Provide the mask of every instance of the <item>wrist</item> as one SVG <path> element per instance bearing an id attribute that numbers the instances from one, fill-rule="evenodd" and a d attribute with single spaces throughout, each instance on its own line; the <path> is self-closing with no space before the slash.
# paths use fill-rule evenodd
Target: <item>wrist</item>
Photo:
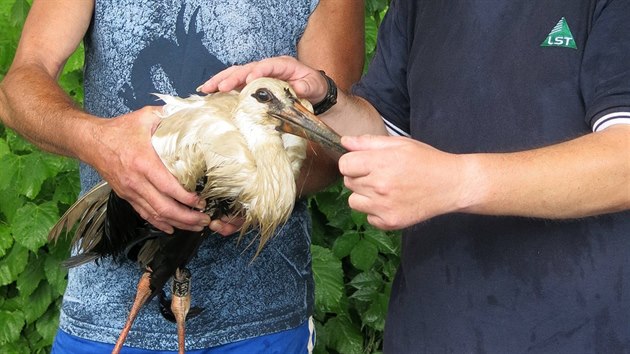
<path id="1" fill-rule="evenodd" d="M 319 70 L 319 72 L 325 80 L 327 87 L 325 95 L 323 99 L 317 103 L 313 105 L 314 114 L 319 115 L 324 113 L 334 106 L 337 102 L 337 87 L 335 83 L 331 78 L 327 76 L 323 70 Z"/>
<path id="2" fill-rule="evenodd" d="M 461 173 L 460 174 L 461 178 L 460 185 L 455 211 L 473 213 L 483 213 L 481 205 L 486 198 L 489 191 L 488 179 L 484 172 L 481 154 L 464 154 L 457 156 L 460 160 Z"/>

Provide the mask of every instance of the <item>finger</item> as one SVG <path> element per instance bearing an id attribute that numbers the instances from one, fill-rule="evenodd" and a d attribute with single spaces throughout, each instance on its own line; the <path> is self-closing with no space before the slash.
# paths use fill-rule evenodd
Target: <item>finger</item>
<path id="1" fill-rule="evenodd" d="M 368 223 L 377 228 L 383 230 L 387 231 L 390 230 L 396 230 L 400 228 L 390 225 L 381 218 L 380 216 L 376 215 L 369 214 L 368 213 L 367 218 Z"/>
<path id="2" fill-rule="evenodd" d="M 153 226 L 158 229 L 168 234 L 173 234 L 174 230 L 173 226 L 166 222 L 161 220 L 156 219 L 152 219 L 151 215 L 156 215 L 155 211 L 146 203 L 140 202 L 135 202 L 129 201 L 129 202 L 137 213 L 141 216 L 140 217 L 148 222 Z"/>
<path id="3" fill-rule="evenodd" d="M 244 224 L 245 220 L 244 218 L 240 216 L 230 215 L 225 215 L 220 218 L 220 219 L 223 223 L 227 223 L 233 225 L 238 228 L 239 228 Z"/>
<path id="4" fill-rule="evenodd" d="M 223 236 L 228 236 L 233 234 L 239 230 L 241 228 L 232 224 L 223 222 L 224 221 L 218 220 L 212 220 L 209 225 L 209 228 L 213 231 Z"/>
<path id="5" fill-rule="evenodd" d="M 345 177 L 354 178 L 363 177 L 369 175 L 372 170 L 372 166 L 373 158 L 371 154 L 360 151 L 356 151 L 347 153 L 341 156 L 338 163 L 339 170 L 341 174 Z"/>
<path id="6" fill-rule="evenodd" d="M 197 92 L 210 93 L 219 91 L 219 84 L 223 82 L 227 78 L 233 75 L 236 75 L 241 68 L 238 64 L 221 71 L 213 76 L 197 88 Z M 246 73 L 241 73 L 240 78 L 240 85 L 234 84 L 234 87 L 228 89 L 228 91 L 232 89 L 245 84 Z"/>
<path id="7" fill-rule="evenodd" d="M 352 193 L 348 199 L 349 206 L 353 209 L 357 211 L 362 212 L 366 214 L 368 223 L 382 230 L 394 230 L 400 228 L 397 224 L 390 222 L 384 219 L 381 215 L 385 211 L 377 207 L 379 206 L 374 202 L 374 200 L 358 193 Z"/>
<path id="8" fill-rule="evenodd" d="M 152 212 L 148 221 L 153 222 L 153 220 L 163 221 L 167 222 L 176 227 L 188 230 L 198 231 L 199 227 L 207 225 L 210 221 L 207 215 L 191 208 L 203 209 L 203 203 L 195 193 L 188 192 L 182 187 L 172 174 L 162 165 L 161 160 L 158 159 L 153 170 L 144 174 L 148 181 L 143 183 L 139 183 L 132 186 L 132 189 L 137 196 L 136 200 L 145 201 L 150 207 L 142 206 L 147 210 Z M 140 171 L 144 170 L 140 165 Z"/>
<path id="9" fill-rule="evenodd" d="M 370 198 L 354 191 L 348 198 L 348 204 L 350 208 L 357 211 L 365 213 L 369 213 L 374 212 L 373 204 L 370 199 Z"/>
<path id="10" fill-rule="evenodd" d="M 157 228 L 169 234 L 173 232 L 173 228 L 194 231 L 201 231 L 210 221 L 209 217 L 205 214 L 199 211 L 191 209 L 169 198 L 165 198 L 157 201 L 151 204 L 150 200 L 151 196 L 146 199 L 139 195 L 131 203 L 134 208 L 140 215 L 144 219 Z M 155 191 L 159 198 L 160 194 L 156 189 Z"/>
<path id="11" fill-rule="evenodd" d="M 368 150 L 372 150 L 388 148 L 397 146 L 401 144 L 401 143 L 397 137 L 386 136 L 368 135 L 363 135 L 361 136 L 344 136 L 341 138 L 341 142 L 344 147 L 350 151 Z"/>

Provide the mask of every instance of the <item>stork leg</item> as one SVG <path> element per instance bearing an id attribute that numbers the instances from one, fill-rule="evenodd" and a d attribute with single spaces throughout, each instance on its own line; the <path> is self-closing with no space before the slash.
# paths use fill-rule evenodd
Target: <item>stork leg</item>
<path id="1" fill-rule="evenodd" d="M 190 309 L 191 297 L 190 291 L 191 287 L 191 274 L 189 270 L 185 268 L 178 268 L 173 279 L 171 309 L 177 324 L 178 342 L 179 354 L 183 354 L 185 350 L 185 320 Z"/>
<path id="2" fill-rule="evenodd" d="M 150 296 L 151 292 L 150 285 L 151 270 L 147 269 L 143 274 L 137 286 L 137 291 L 136 296 L 125 325 L 122 330 L 111 354 L 118 354 L 121 350 L 132 325 L 136 318 L 140 310 Z"/>

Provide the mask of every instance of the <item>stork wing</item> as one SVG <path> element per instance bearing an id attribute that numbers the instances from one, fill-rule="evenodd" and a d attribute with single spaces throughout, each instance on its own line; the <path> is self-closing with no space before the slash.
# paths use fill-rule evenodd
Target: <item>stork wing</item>
<path id="1" fill-rule="evenodd" d="M 157 95 L 167 103 L 163 108 L 164 116 L 152 138 L 152 144 L 165 165 L 169 170 L 187 190 L 194 191 L 199 181 L 218 168 L 227 168 L 231 165 L 235 167 L 251 164 L 253 159 L 241 134 L 234 123 L 232 115 L 238 101 L 238 93 L 234 91 L 227 93 L 217 93 L 206 96 L 194 96 L 184 99 L 162 95 Z M 236 177 L 225 170 L 222 175 Z"/>

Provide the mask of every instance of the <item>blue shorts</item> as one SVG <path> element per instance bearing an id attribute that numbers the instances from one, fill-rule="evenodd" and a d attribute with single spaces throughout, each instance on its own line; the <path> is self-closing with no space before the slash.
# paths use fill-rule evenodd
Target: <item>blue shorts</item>
<path id="1" fill-rule="evenodd" d="M 261 353 L 294 354 L 310 353 L 312 352 L 314 341 L 314 332 L 313 327 L 308 325 L 311 320 L 295 328 L 275 333 L 252 338 L 206 349 L 196 350 L 187 350 L 186 353 L 191 354 L 235 354 L 245 353 L 250 354 Z M 68 353 L 77 354 L 88 354 L 111 353 L 115 345 L 92 341 L 71 335 L 63 331 L 59 330 L 55 338 L 51 354 L 64 354 Z M 175 351 L 162 351 L 150 350 L 128 347 L 123 347 L 121 354 L 167 354 L 178 353 Z"/>

